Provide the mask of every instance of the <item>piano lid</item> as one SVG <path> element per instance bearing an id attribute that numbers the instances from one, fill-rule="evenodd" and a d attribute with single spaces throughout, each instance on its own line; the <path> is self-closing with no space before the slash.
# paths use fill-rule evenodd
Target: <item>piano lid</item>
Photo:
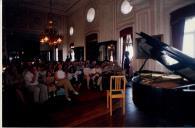
<path id="1" fill-rule="evenodd" d="M 176 74 L 180 75 L 188 80 L 192 82 L 195 82 L 195 59 L 192 58 L 184 54 L 180 51 L 179 50 L 172 47 L 142 32 L 137 34 L 144 38 L 139 42 L 139 46 L 138 47 L 150 58 L 157 60 L 167 68 L 172 71 Z"/>

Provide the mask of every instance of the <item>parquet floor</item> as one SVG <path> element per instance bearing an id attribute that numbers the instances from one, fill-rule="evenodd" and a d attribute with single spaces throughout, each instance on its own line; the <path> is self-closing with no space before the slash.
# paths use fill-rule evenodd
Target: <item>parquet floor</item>
<path id="1" fill-rule="evenodd" d="M 109 109 L 106 108 L 106 97 L 105 92 L 100 92 L 96 90 L 92 90 L 80 89 L 80 95 L 76 96 L 72 95 L 72 102 L 66 101 L 63 96 L 57 97 L 51 99 L 45 104 L 40 106 L 35 105 L 26 107 L 18 105 L 11 103 L 3 102 L 3 126 L 5 127 L 9 126 L 14 127 L 32 127 L 36 126 L 41 127 L 72 127 L 76 126 L 85 127 L 100 127 L 104 126 L 107 127 L 116 126 L 120 127 L 125 126 L 181 126 L 195 126 L 195 119 L 184 119 L 181 117 L 175 117 L 171 118 L 163 116 L 160 114 L 153 114 L 149 112 L 144 112 L 137 109 L 132 100 L 132 91 L 129 86 L 126 93 L 126 115 L 122 115 L 122 109 L 121 109 L 118 101 L 116 100 L 113 102 L 114 106 L 113 111 L 113 115 L 111 118 L 109 114 Z"/>

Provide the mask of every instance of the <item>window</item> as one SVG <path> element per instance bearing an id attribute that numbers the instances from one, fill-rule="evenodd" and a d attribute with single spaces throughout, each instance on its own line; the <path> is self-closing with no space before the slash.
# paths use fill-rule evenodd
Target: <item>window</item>
<path id="1" fill-rule="evenodd" d="M 56 48 L 55 51 L 55 61 L 58 61 L 58 48 Z"/>
<path id="2" fill-rule="evenodd" d="M 132 6 L 129 1 L 125 0 L 124 0 L 121 5 L 121 12 L 122 14 L 126 14 L 130 13 L 133 7 Z"/>
<path id="3" fill-rule="evenodd" d="M 87 13 L 87 20 L 88 22 L 92 22 L 94 20 L 95 16 L 95 9 L 94 8 L 90 8 Z"/>
<path id="4" fill-rule="evenodd" d="M 186 54 L 194 58 L 195 58 L 195 17 L 190 17 L 192 18 L 187 18 L 185 21 L 184 31 L 183 44 L 182 51 Z"/>
<path id="5" fill-rule="evenodd" d="M 71 62 L 75 61 L 75 54 L 74 49 L 71 49 L 71 54 L 70 52 L 71 56 Z"/>
<path id="6" fill-rule="evenodd" d="M 123 64 L 121 65 L 123 68 L 124 64 L 125 56 L 125 52 L 129 52 L 129 59 L 131 60 L 133 56 L 133 45 L 132 41 L 133 33 L 133 28 L 131 27 L 127 27 L 123 29 L 120 31 L 120 38 L 119 47 L 118 45 L 119 49 L 117 53 L 119 54 L 118 57 L 119 64 Z"/>
<path id="7" fill-rule="evenodd" d="M 50 51 L 48 51 L 48 61 L 51 61 L 51 58 Z"/>
<path id="8" fill-rule="evenodd" d="M 71 62 L 75 61 L 75 56 L 74 47 L 74 43 L 71 43 L 70 46 L 70 61 L 73 61 Z"/>
<path id="9" fill-rule="evenodd" d="M 71 26 L 69 30 L 70 37 L 71 36 L 72 36 L 74 32 L 74 28 Z"/>
<path id="10" fill-rule="evenodd" d="M 124 37 L 120 37 L 119 42 L 119 47 L 118 45 L 119 49 L 119 52 L 118 50 L 119 55 L 118 56 L 119 60 L 119 64 L 122 64 L 121 66 L 123 66 L 123 61 L 125 60 L 124 54 L 125 52 L 129 52 L 129 59 L 131 60 L 132 59 L 134 55 L 133 48 L 133 44 L 131 36 L 131 34 L 128 34 Z"/>
<path id="11" fill-rule="evenodd" d="M 126 41 L 127 45 L 126 43 L 125 51 L 128 51 L 130 55 L 129 57 L 131 61 L 131 59 L 132 59 L 134 51 L 133 53 L 133 46 L 132 39 L 130 34 L 128 34 L 126 38 L 127 38 Z"/>

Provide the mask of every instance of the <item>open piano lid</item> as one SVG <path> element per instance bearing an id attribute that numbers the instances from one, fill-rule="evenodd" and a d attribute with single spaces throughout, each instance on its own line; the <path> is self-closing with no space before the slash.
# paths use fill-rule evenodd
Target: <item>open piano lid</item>
<path id="1" fill-rule="evenodd" d="M 153 58 L 151 59 L 157 60 L 166 67 L 170 70 L 174 72 L 176 74 L 180 75 L 190 81 L 194 83 L 195 81 L 195 59 L 192 58 L 184 54 L 180 51 L 150 36 L 142 32 L 140 33 L 136 33 L 139 35 L 143 38 L 139 44 L 140 49 L 149 57 L 147 58 Z"/>

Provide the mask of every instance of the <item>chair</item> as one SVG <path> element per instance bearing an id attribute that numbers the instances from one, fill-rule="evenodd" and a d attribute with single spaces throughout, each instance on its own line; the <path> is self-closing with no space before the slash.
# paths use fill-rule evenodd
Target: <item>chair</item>
<path id="1" fill-rule="evenodd" d="M 122 105 L 123 109 L 123 114 L 125 114 L 125 98 L 126 82 L 127 84 L 126 79 L 126 77 L 124 76 L 111 76 L 110 79 L 110 90 L 107 90 L 107 108 L 111 107 L 110 108 L 110 116 L 112 116 L 112 99 L 114 98 L 123 99 Z"/>

